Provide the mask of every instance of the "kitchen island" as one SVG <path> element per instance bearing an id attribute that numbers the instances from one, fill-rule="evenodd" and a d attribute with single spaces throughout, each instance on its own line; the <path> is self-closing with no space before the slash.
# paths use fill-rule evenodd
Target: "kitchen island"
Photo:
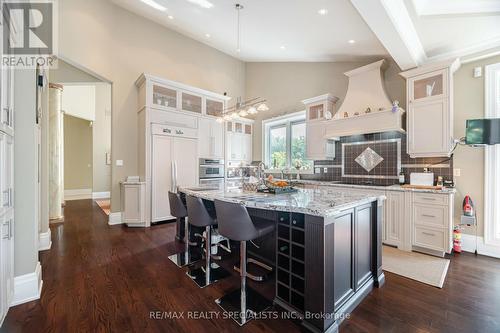
<path id="1" fill-rule="evenodd" d="M 341 322 L 366 296 L 373 288 L 382 286 L 384 282 L 384 275 L 382 271 L 382 204 L 386 197 L 369 194 L 354 194 L 335 189 L 299 189 L 296 193 L 275 195 L 235 190 L 224 190 L 205 188 L 178 188 L 181 193 L 202 198 L 210 203 L 216 199 L 239 203 L 246 206 L 251 216 L 269 219 L 276 222 L 276 231 L 272 237 L 272 245 L 266 259 L 275 267 L 276 277 L 276 289 L 274 303 L 298 315 L 302 320 L 303 325 L 312 331 L 319 332 L 336 332 Z"/>

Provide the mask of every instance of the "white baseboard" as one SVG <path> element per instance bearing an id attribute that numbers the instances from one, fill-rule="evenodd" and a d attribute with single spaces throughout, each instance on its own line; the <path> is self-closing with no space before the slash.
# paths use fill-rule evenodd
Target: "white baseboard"
<path id="1" fill-rule="evenodd" d="M 92 199 L 109 199 L 110 197 L 110 192 L 108 191 L 106 192 L 92 192 Z"/>
<path id="2" fill-rule="evenodd" d="M 91 199 L 92 197 L 92 189 L 73 189 L 69 190 L 65 190 L 64 193 L 64 199 L 68 201 L 70 200 L 74 200 Z"/>
<path id="3" fill-rule="evenodd" d="M 113 212 L 115 213 L 110 213 L 109 216 L 108 225 L 117 225 L 122 224 L 122 213 L 120 212 Z"/>
<path id="4" fill-rule="evenodd" d="M 478 254 L 498 258 L 500 258 L 500 247 L 486 244 L 484 242 L 484 238 L 477 236 L 477 250 Z M 474 253 L 476 249 L 476 236 L 467 234 L 462 234 L 462 250 L 468 252 Z"/>
<path id="5" fill-rule="evenodd" d="M 43 233 L 39 233 L 39 246 L 38 250 L 40 251 L 49 250 L 51 247 L 52 242 L 51 241 L 51 233 L 50 228 L 48 231 Z"/>
<path id="6" fill-rule="evenodd" d="M 34 272 L 19 276 L 14 278 L 14 292 L 13 299 L 10 306 L 14 306 L 38 299 L 40 298 L 41 293 L 43 284 L 41 267 L 40 262 L 38 262 Z"/>

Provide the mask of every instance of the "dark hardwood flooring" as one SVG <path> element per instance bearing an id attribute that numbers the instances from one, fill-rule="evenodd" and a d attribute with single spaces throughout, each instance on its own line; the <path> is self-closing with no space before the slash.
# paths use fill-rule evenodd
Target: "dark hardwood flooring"
<path id="1" fill-rule="evenodd" d="M 0 332 L 235 332 L 304 332 L 298 323 L 283 319 L 253 320 L 240 329 L 231 319 L 187 319 L 187 311 L 220 311 L 214 300 L 239 285 L 237 274 L 201 290 L 179 269 L 168 260 L 168 256 L 177 250 L 174 240 L 175 228 L 173 224 L 160 225 L 147 229 L 133 229 L 120 226 L 107 226 L 107 218 L 95 203 L 89 200 L 67 202 L 65 210 L 65 222 L 51 226 L 52 234 L 52 249 L 40 253 L 44 281 L 41 299 L 11 308 Z M 500 332 L 500 260 L 468 254 L 453 257 L 444 288 L 438 289 L 386 272 L 386 283 L 383 288 L 374 290 L 355 310 L 340 328 L 340 332 Z M 150 318 L 150 311 L 184 311 L 184 319 L 155 320 Z M 270 298 L 273 293 L 273 282 L 262 285 L 253 285 Z"/>

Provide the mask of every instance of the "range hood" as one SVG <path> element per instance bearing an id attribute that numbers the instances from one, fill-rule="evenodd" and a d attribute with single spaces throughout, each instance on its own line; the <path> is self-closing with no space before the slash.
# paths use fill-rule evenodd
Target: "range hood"
<path id="1" fill-rule="evenodd" d="M 394 131 L 404 132 L 404 110 L 398 107 L 394 108 L 385 90 L 383 82 L 383 71 L 386 67 L 386 60 L 381 60 L 344 73 L 349 79 L 348 89 L 343 103 L 335 115 L 331 120 L 325 121 L 325 138 L 330 139 L 345 136 Z"/>

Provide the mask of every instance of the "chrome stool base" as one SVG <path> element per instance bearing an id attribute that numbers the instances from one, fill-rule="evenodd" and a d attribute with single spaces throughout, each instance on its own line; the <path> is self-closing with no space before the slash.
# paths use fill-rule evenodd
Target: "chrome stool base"
<path id="1" fill-rule="evenodd" d="M 253 289 L 248 287 L 246 289 L 246 310 L 241 310 L 241 289 L 238 289 L 216 300 L 215 303 L 219 305 L 239 326 L 242 326 L 252 319 L 258 314 L 266 310 L 271 307 L 272 303 Z"/>
<path id="2" fill-rule="evenodd" d="M 231 275 L 227 270 L 213 263 L 212 262 L 208 278 L 206 272 L 206 267 L 204 266 L 189 269 L 186 273 L 200 288 L 206 287 L 214 283 Z"/>
<path id="3" fill-rule="evenodd" d="M 195 249 L 191 249 L 191 250 L 171 255 L 168 257 L 173 263 L 179 267 L 184 267 L 195 263 L 200 261 L 204 258 L 203 257 L 200 250 L 199 249 L 193 250 Z"/>

